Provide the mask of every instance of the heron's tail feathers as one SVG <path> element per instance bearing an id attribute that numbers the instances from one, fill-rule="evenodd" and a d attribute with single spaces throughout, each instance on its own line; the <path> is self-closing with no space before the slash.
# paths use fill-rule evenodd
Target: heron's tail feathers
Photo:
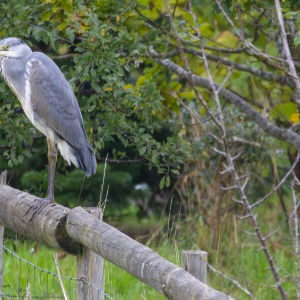
<path id="1" fill-rule="evenodd" d="M 58 140 L 57 143 L 59 149 L 62 155 L 70 166 L 72 162 L 76 167 L 78 167 L 84 171 L 86 176 L 89 176 L 96 173 L 96 169 L 97 165 L 96 160 L 95 153 L 91 146 L 88 142 L 87 140 L 81 148 L 77 148 L 70 145 L 70 144 L 63 140 Z"/>
<path id="2" fill-rule="evenodd" d="M 95 153 L 90 144 L 88 142 L 80 149 L 74 149 L 74 154 L 75 156 L 77 161 L 78 167 L 84 171 L 86 176 L 88 177 L 96 173 L 96 169 L 97 165 L 96 160 Z"/>

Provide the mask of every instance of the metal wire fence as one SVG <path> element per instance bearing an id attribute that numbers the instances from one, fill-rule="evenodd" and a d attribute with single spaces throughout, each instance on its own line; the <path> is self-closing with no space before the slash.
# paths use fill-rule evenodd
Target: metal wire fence
<path id="1" fill-rule="evenodd" d="M 0 299 L 65 299 L 73 300 L 77 299 L 77 287 L 79 282 L 84 283 L 90 288 L 93 288 L 98 296 L 98 299 L 114 299 L 109 295 L 103 292 L 104 291 L 92 286 L 83 278 L 79 278 L 60 275 L 54 272 L 44 269 L 37 265 L 19 256 L 14 252 L 2 244 L 4 251 L 4 261 L 10 260 L 9 265 L 9 271 L 4 266 L 3 275 L 3 286 L 0 295 Z M 64 295 L 62 286 L 63 286 L 67 296 Z"/>

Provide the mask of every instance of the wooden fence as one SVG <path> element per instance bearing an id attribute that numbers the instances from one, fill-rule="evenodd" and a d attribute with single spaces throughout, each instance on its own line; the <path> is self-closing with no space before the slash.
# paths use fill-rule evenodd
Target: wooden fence
<path id="1" fill-rule="evenodd" d="M 45 207 L 31 218 L 32 212 L 26 213 L 30 204 L 37 201 L 36 197 L 3 184 L 0 179 L 0 224 L 17 232 L 27 237 L 56 249 L 60 249 L 77 256 L 77 276 L 84 276 L 87 282 L 94 280 L 93 285 L 103 288 L 102 281 L 97 274 L 102 271 L 100 256 L 131 274 L 146 284 L 151 286 L 170 299 L 186 300 L 193 299 L 202 299 L 227 300 L 232 298 L 208 286 L 200 281 L 183 269 L 159 256 L 156 252 L 132 239 L 111 226 L 102 221 L 96 216 L 81 207 L 76 207 L 72 209 L 54 203 Z M 78 293 L 78 299 L 93 299 L 88 290 L 81 286 Z M 92 262 L 92 266 L 99 266 L 91 272 L 92 268 L 86 265 L 86 257 Z M 187 258 L 185 263 L 188 269 L 192 266 Z"/>

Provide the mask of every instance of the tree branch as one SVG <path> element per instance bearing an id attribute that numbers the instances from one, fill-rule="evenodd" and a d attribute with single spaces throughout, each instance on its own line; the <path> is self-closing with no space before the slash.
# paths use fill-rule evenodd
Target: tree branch
<path id="1" fill-rule="evenodd" d="M 285 30 L 285 26 L 281 9 L 280 2 L 279 0 L 275 0 L 275 6 L 277 14 L 279 24 L 279 28 L 280 28 L 283 47 L 284 52 L 284 56 L 286 59 L 289 70 L 290 76 L 294 83 L 295 87 L 295 91 L 297 96 L 295 100 L 298 105 L 299 108 L 300 106 L 300 79 L 297 74 L 296 70 L 290 50 L 287 39 L 287 35 Z"/>
<path id="2" fill-rule="evenodd" d="M 220 1 L 219 0 L 215 0 L 216 3 L 229 24 L 235 31 L 241 42 L 242 41 L 246 47 L 246 51 L 245 51 L 248 55 L 256 57 L 258 60 L 262 62 L 268 66 L 272 68 L 279 69 L 283 69 L 278 64 L 274 63 L 273 59 L 281 60 L 283 60 L 276 57 L 272 57 L 263 52 L 249 41 L 243 37 L 243 36 L 236 27 L 233 22 L 230 18 L 229 16 L 223 8 Z"/>
<path id="3" fill-rule="evenodd" d="M 290 81 L 288 79 L 286 76 L 276 75 L 270 72 L 265 71 L 246 65 L 234 62 L 224 58 L 222 58 L 218 56 L 206 53 L 206 58 L 209 60 L 214 61 L 241 71 L 247 72 L 267 80 L 277 82 L 281 84 L 285 84 L 293 88 L 294 84 Z M 186 48 L 185 47 L 185 52 L 201 57 L 202 57 L 202 52 L 201 50 L 197 50 Z"/>
<path id="4" fill-rule="evenodd" d="M 231 282 L 241 290 L 245 293 L 252 299 L 256 299 L 252 293 L 246 288 L 244 287 L 236 280 L 227 275 L 216 269 L 210 264 L 208 262 L 208 268 L 213 272 L 226 279 Z"/>
<path id="5" fill-rule="evenodd" d="M 296 133 L 290 129 L 283 129 L 273 124 L 266 119 L 258 112 L 246 103 L 243 98 L 228 90 L 224 88 L 219 89 L 219 93 L 224 99 L 240 109 L 247 115 L 249 119 L 254 121 L 262 130 L 266 132 L 271 136 L 275 138 L 286 142 L 296 147 L 300 152 L 300 136 Z M 170 71 L 176 73 L 180 77 L 188 80 L 191 75 L 194 81 L 197 86 L 210 90 L 213 90 L 208 79 L 192 74 L 188 73 L 185 69 L 178 65 L 168 59 L 163 59 L 157 58 L 157 54 L 154 50 L 150 48 L 149 52 L 153 59 L 158 63 L 166 68 Z M 216 83 L 217 90 L 219 87 Z"/>

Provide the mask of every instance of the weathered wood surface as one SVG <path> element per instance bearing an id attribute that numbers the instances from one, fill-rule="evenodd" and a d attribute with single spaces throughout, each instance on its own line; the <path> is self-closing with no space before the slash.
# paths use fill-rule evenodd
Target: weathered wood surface
<path id="1" fill-rule="evenodd" d="M 77 278 L 82 278 L 83 280 L 77 282 L 77 300 L 87 300 L 85 299 L 94 300 L 104 300 L 104 288 L 103 265 L 103 258 L 87 247 L 83 247 L 82 253 L 76 256 L 77 264 Z M 97 219 L 102 220 L 102 210 L 99 208 L 93 208 L 89 209 L 84 209 L 90 214 L 97 218 Z"/>
<path id="2" fill-rule="evenodd" d="M 82 244 L 104 258 L 128 272 L 145 283 L 153 287 L 170 299 L 180 300 L 199 299 L 207 300 L 211 299 L 218 300 L 233 299 L 228 296 L 211 288 L 205 284 L 202 283 L 186 271 L 162 258 L 158 254 L 127 236 L 116 229 L 92 216 L 81 207 L 77 207 L 72 210 L 57 204 L 52 204 L 45 207 L 30 220 L 31 216 L 31 212 L 25 214 L 28 209 L 29 205 L 35 201 L 36 197 L 5 185 L 0 187 L 0 224 L 12 229 L 32 239 L 58 249 L 62 249 L 73 254 L 79 253 Z"/>
<path id="3" fill-rule="evenodd" d="M 75 243 L 70 239 L 65 231 L 65 226 L 67 214 L 71 211 L 69 208 L 56 204 L 51 204 L 47 206 L 33 217 L 31 221 L 29 221 L 32 215 L 32 211 L 30 211 L 26 214 L 29 206 L 36 201 L 40 201 L 38 198 L 27 193 L 12 188 L 6 185 L 0 187 L 0 224 L 22 234 L 30 239 L 35 240 L 50 246 L 51 248 L 62 249 L 72 254 L 79 253 L 81 249 L 79 245 Z"/>
<path id="4" fill-rule="evenodd" d="M 207 272 L 208 254 L 206 251 L 196 250 L 184 250 L 182 253 L 182 268 L 187 271 L 200 281 L 206 284 L 207 282 Z"/>

